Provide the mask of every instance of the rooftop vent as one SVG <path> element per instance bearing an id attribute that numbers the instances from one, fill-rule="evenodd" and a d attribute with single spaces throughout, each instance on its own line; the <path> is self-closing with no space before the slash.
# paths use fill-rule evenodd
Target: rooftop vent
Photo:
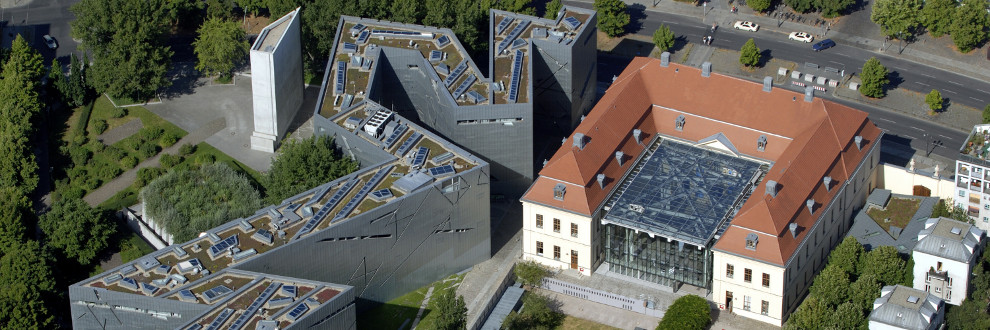
<path id="1" fill-rule="evenodd" d="M 953 227 L 950 231 L 952 234 L 957 235 L 961 234 L 961 229 L 957 227 Z"/>
<path id="2" fill-rule="evenodd" d="M 814 98 L 814 90 L 813 86 L 807 86 L 805 89 L 805 94 L 804 101 L 807 102 L 812 102 Z"/>
<path id="3" fill-rule="evenodd" d="M 809 213 L 813 214 L 814 212 L 815 199 L 809 199 L 806 201 L 806 205 L 809 210 Z"/>
<path id="4" fill-rule="evenodd" d="M 828 191 L 830 191 L 831 187 L 832 178 L 829 176 L 825 176 L 823 179 L 823 183 L 827 190 Z"/>
<path id="5" fill-rule="evenodd" d="M 582 133 L 575 133 L 573 137 L 573 147 L 577 147 L 582 151 L 585 146 L 585 135 Z"/>
<path id="6" fill-rule="evenodd" d="M 615 154 L 616 161 L 617 161 L 619 166 L 621 167 L 623 165 L 624 153 L 621 151 L 616 151 Z"/>
<path id="7" fill-rule="evenodd" d="M 600 187 L 600 188 L 604 189 L 605 179 L 607 177 L 603 174 L 597 174 L 596 179 Z"/>
<path id="8" fill-rule="evenodd" d="M 798 227 L 798 225 L 797 224 L 792 222 L 792 223 L 789 224 L 789 230 L 793 238 L 796 238 Z"/>
<path id="9" fill-rule="evenodd" d="M 758 138 L 757 145 L 757 149 L 760 151 L 765 151 L 765 150 L 767 143 L 767 139 L 766 135 L 762 135 Z"/>
<path id="10" fill-rule="evenodd" d="M 863 143 L 863 137 L 859 135 L 858 135 L 854 137 L 854 141 L 856 145 L 858 150 L 861 150 Z"/>
<path id="11" fill-rule="evenodd" d="M 642 131 L 639 129 L 634 129 L 633 132 L 633 136 L 637 143 L 637 144 L 641 144 Z"/>
<path id="12" fill-rule="evenodd" d="M 554 199 L 563 201 L 566 188 L 566 187 L 563 183 L 557 183 L 554 188 Z"/>
<path id="13" fill-rule="evenodd" d="M 907 302 L 913 304 L 918 303 L 919 299 L 919 297 L 914 296 L 910 296 L 907 298 Z"/>
<path id="14" fill-rule="evenodd" d="M 547 158 L 546 160 L 545 158 L 542 163 L 542 166 L 545 167 L 548 162 Z"/>
<path id="15" fill-rule="evenodd" d="M 707 61 L 702 64 L 702 77 L 710 77 L 711 71 L 711 62 L 707 62 Z"/>
<path id="16" fill-rule="evenodd" d="M 778 193 L 778 189 L 779 189 L 777 182 L 774 180 L 768 180 L 766 183 L 765 195 L 768 194 L 772 196 L 770 197 L 776 197 Z"/>
<path id="17" fill-rule="evenodd" d="M 754 233 L 748 233 L 746 237 L 746 249 L 753 250 L 755 250 L 758 242 L 758 235 Z"/>
<path id="18" fill-rule="evenodd" d="M 585 115 L 581 115 L 580 120 L 580 122 L 584 122 L 582 121 L 585 120 L 586 116 Z"/>
<path id="19" fill-rule="evenodd" d="M 766 76 L 763 81 L 763 91 L 766 92 L 771 92 L 772 88 L 772 84 L 773 78 L 769 76 Z"/>
<path id="20" fill-rule="evenodd" d="M 660 60 L 661 58 L 661 63 L 659 64 L 663 67 L 667 67 L 669 66 L 670 58 L 670 52 L 666 52 L 661 53 Z"/>
<path id="21" fill-rule="evenodd" d="M 562 139 L 562 146 L 565 142 L 566 143 L 567 138 L 565 137 L 563 138 Z"/>
<path id="22" fill-rule="evenodd" d="M 682 132 L 686 119 L 684 115 L 679 115 L 675 121 L 675 129 Z"/>

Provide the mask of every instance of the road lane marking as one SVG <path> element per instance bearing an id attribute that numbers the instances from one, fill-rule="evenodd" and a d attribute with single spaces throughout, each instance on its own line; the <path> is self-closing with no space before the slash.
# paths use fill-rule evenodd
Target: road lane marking
<path id="1" fill-rule="evenodd" d="M 950 137 L 939 134 L 939 136 L 944 138 L 947 139 L 951 139 Z"/>
<path id="2" fill-rule="evenodd" d="M 953 94 L 957 94 L 956 92 L 949 90 L 945 90 L 945 92 L 948 92 Z"/>
<path id="3" fill-rule="evenodd" d="M 843 65 L 843 63 L 833 61 L 829 61 L 827 62 L 833 63 L 839 65 Z"/>
<path id="4" fill-rule="evenodd" d="M 914 83 L 926 86 L 930 86 L 930 85 L 920 82 L 916 82 Z"/>
<path id="5" fill-rule="evenodd" d="M 921 74 L 921 75 L 931 78 L 936 78 L 930 75 L 925 74 Z"/>
<path id="6" fill-rule="evenodd" d="M 848 55 L 841 53 L 837 52 L 833 52 L 836 54 L 842 56 L 846 56 Z M 835 63 L 834 61 L 833 63 Z"/>
<path id="7" fill-rule="evenodd" d="M 990 92 L 988 92 L 984 90 L 980 90 L 982 89 L 978 90 L 981 92 L 990 94 Z"/>
<path id="8" fill-rule="evenodd" d="M 893 124 L 894 121 L 888 119 L 882 118 L 874 118 L 872 119 L 886 121 L 888 122 L 892 122 Z"/>
<path id="9" fill-rule="evenodd" d="M 924 131 L 923 129 L 912 126 L 909 126 L 912 128 L 920 131 Z"/>
<path id="10" fill-rule="evenodd" d="M 984 102 L 984 100 L 977 98 L 973 97 L 969 97 L 969 98 L 982 102 Z"/>
<path id="11" fill-rule="evenodd" d="M 957 85 L 962 86 L 962 84 L 952 81 L 947 81 L 950 83 Z"/>

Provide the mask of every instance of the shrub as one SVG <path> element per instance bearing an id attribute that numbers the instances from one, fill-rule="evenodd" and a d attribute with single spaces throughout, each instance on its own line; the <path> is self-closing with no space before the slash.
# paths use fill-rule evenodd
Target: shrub
<path id="1" fill-rule="evenodd" d="M 114 146 L 107 146 L 103 151 L 104 155 L 110 159 L 121 160 L 127 156 L 127 152 L 118 147 Z"/>
<path id="2" fill-rule="evenodd" d="M 154 167 L 145 167 L 137 170 L 137 177 L 136 182 L 141 188 L 163 174 L 165 172 L 162 168 Z"/>
<path id="3" fill-rule="evenodd" d="M 182 162 L 182 157 L 178 156 L 166 153 L 164 153 L 160 156 L 159 160 L 162 167 L 167 170 L 172 168 Z"/>
<path id="4" fill-rule="evenodd" d="M 196 158 L 195 163 L 200 166 L 209 165 L 215 163 L 216 161 L 214 156 L 210 154 L 202 154 Z"/>
<path id="5" fill-rule="evenodd" d="M 85 147 L 89 148 L 93 153 L 99 153 L 103 151 L 105 149 L 106 145 L 105 145 L 101 142 L 97 140 L 93 139 L 94 140 L 89 140 Z"/>
<path id="6" fill-rule="evenodd" d="M 751 38 L 742 46 L 739 59 L 740 63 L 747 67 L 754 67 L 760 64 L 761 56 L 760 49 L 756 46 L 753 38 Z"/>
<path id="7" fill-rule="evenodd" d="M 334 145 L 332 137 L 315 137 L 297 141 L 293 141 L 285 144 L 281 147 L 264 179 L 264 184 L 269 202 L 277 204 L 284 199 L 322 184 L 333 180 L 357 170 L 358 162 L 343 156 L 339 149 Z"/>
<path id="8" fill-rule="evenodd" d="M 164 133 L 160 139 L 160 144 L 163 148 L 167 148 L 175 144 L 179 139 L 179 137 L 172 133 Z"/>
<path id="9" fill-rule="evenodd" d="M 121 143 L 124 147 L 132 150 L 137 151 L 143 143 L 143 140 L 137 137 L 133 137 L 131 138 L 126 139 Z"/>
<path id="10" fill-rule="evenodd" d="M 142 144 L 137 150 L 138 154 L 142 159 L 146 159 L 151 157 L 158 153 L 158 146 L 152 142 L 149 141 Z"/>
<path id="11" fill-rule="evenodd" d="M 656 329 L 697 330 L 705 329 L 711 321 L 711 307 L 705 299 L 695 295 L 686 295 L 676 299 L 664 315 Z"/>
<path id="12" fill-rule="evenodd" d="M 73 164 L 78 167 L 80 166 L 84 166 L 88 160 L 92 157 L 92 153 L 89 149 L 82 146 L 70 146 L 68 149 L 70 158 Z"/>
<path id="13" fill-rule="evenodd" d="M 180 146 L 180 147 L 178 151 L 180 156 L 187 156 L 195 152 L 196 148 L 195 146 L 187 143 Z"/>
<path id="14" fill-rule="evenodd" d="M 74 167 L 67 170 L 66 173 L 71 182 L 78 183 L 82 183 L 86 179 L 88 172 L 86 168 L 82 166 Z"/>
<path id="15" fill-rule="evenodd" d="M 108 115 L 112 118 L 119 118 L 124 117 L 127 113 L 126 109 L 124 108 L 116 107 L 112 109 L 111 109 Z"/>
<path id="16" fill-rule="evenodd" d="M 162 128 L 156 127 L 147 127 L 140 129 L 139 134 L 143 140 L 148 141 L 152 141 L 157 140 L 163 135 L 164 131 Z"/>
<path id="17" fill-rule="evenodd" d="M 525 285 L 533 286 L 537 287 L 541 285 L 543 278 L 549 274 L 549 271 L 540 264 L 533 261 L 524 261 L 516 264 L 514 272 L 519 282 Z"/>
<path id="18" fill-rule="evenodd" d="M 136 157 L 132 156 L 125 156 L 127 157 L 120 158 L 120 163 L 123 168 L 127 169 L 131 169 L 135 167 L 138 163 L 138 161 Z"/>
<path id="19" fill-rule="evenodd" d="M 83 183 L 82 187 L 89 191 L 93 190 L 97 188 L 101 185 L 101 181 L 97 177 L 93 176 L 89 176 L 91 177 L 86 178 L 84 183 Z"/>
<path id="20" fill-rule="evenodd" d="M 939 91 L 933 89 L 930 93 L 926 95 L 925 101 L 931 111 L 938 112 L 942 110 L 944 101 Z"/>
<path id="21" fill-rule="evenodd" d="M 59 191 L 59 198 L 64 199 L 76 199 L 81 198 L 85 195 L 85 191 L 82 188 L 74 186 L 70 186 L 66 188 Z"/>
<path id="22" fill-rule="evenodd" d="M 91 126 L 95 134 L 101 134 L 105 132 L 108 127 L 107 121 L 103 120 L 96 120 Z"/>
<path id="23" fill-rule="evenodd" d="M 104 181 L 109 181 L 117 177 L 122 171 L 117 165 L 108 163 L 101 163 L 97 170 L 97 175 Z"/>

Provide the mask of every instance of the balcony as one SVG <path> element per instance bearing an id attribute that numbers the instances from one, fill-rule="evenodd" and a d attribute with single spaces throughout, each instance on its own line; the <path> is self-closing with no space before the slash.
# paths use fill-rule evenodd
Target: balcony
<path id="1" fill-rule="evenodd" d="M 926 274 L 926 283 L 937 282 L 943 282 L 950 286 L 951 286 L 951 279 L 948 275 L 948 271 L 937 271 L 934 267 L 930 267 L 929 271 Z"/>

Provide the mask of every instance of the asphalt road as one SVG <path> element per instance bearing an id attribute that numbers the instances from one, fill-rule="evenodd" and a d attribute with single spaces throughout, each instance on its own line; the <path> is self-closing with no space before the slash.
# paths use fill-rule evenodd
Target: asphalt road
<path id="1" fill-rule="evenodd" d="M 813 63 L 823 68 L 828 67 L 844 70 L 846 74 L 858 73 L 866 59 L 875 56 L 891 71 L 891 82 L 893 86 L 927 94 L 933 89 L 938 89 L 949 102 L 981 109 L 990 102 L 990 83 L 955 73 L 944 71 L 909 61 L 843 44 L 843 40 L 836 40 L 837 46 L 821 52 L 812 51 L 811 44 L 788 40 L 785 33 L 767 31 L 751 32 L 732 29 L 731 24 L 723 24 L 718 27 L 712 46 L 727 49 L 739 50 L 749 38 L 753 38 L 760 49 L 769 51 L 770 57 L 801 63 Z M 696 18 L 645 10 L 643 20 L 637 23 L 642 27 L 635 34 L 650 36 L 664 22 L 679 36 L 684 36 L 688 42 L 700 44 L 702 38 L 712 22 L 714 15 L 709 14 L 705 24 Z M 567 2 L 567 4 L 579 7 L 590 8 L 591 4 L 578 2 Z M 805 31 L 819 36 L 822 31 L 818 29 Z M 895 44 L 893 48 L 900 47 Z"/>
<path id="2" fill-rule="evenodd" d="M 23 6 L 12 8 L 5 8 L 0 11 L 0 17 L 3 33 L 4 46 L 9 47 L 9 42 L 16 33 L 22 34 L 41 53 L 45 60 L 45 65 L 49 64 L 53 57 L 57 57 L 63 66 L 69 64 L 69 54 L 76 51 L 78 44 L 71 39 L 69 22 L 75 19 L 74 15 L 68 10 L 70 6 L 80 0 L 34 0 L 29 2 Z M 45 44 L 42 38 L 47 33 L 56 39 L 59 47 L 55 50 L 50 50 Z"/>

